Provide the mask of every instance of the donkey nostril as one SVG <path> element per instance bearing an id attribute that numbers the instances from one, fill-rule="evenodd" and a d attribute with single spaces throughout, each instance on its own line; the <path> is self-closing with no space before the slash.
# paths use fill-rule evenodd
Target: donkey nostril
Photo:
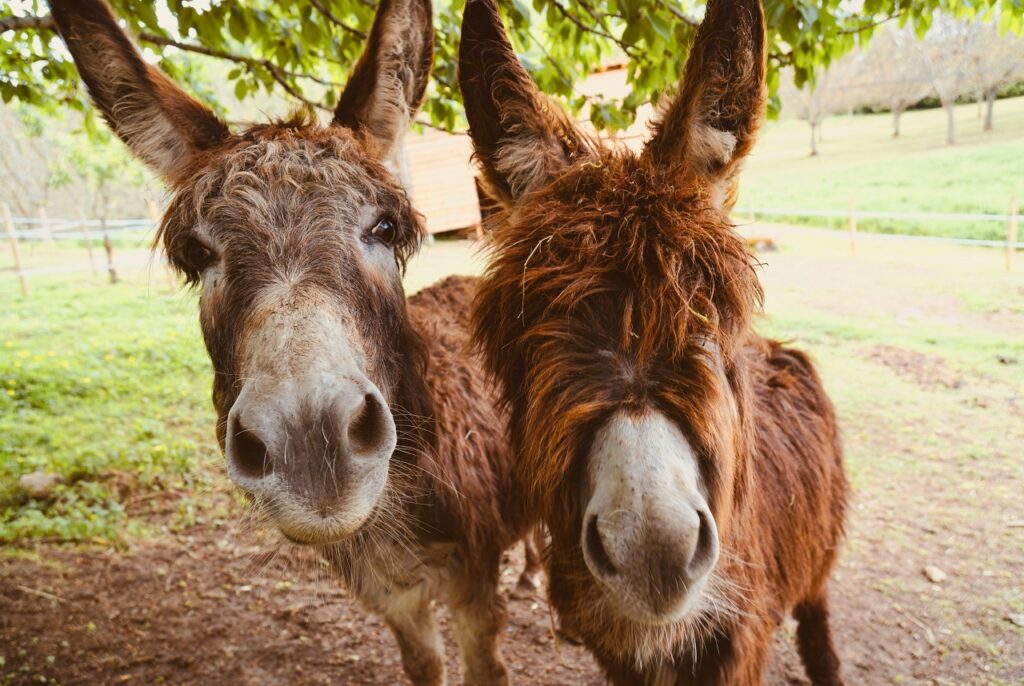
<path id="1" fill-rule="evenodd" d="M 349 423 L 348 432 L 348 437 L 353 450 L 357 452 L 367 452 L 377 447 L 385 437 L 385 414 L 386 410 L 376 395 L 371 393 L 365 395 L 362 406 Z"/>
<path id="2" fill-rule="evenodd" d="M 241 422 L 236 420 L 233 425 L 231 448 L 229 457 L 240 474 L 250 478 L 263 478 L 268 470 L 268 449 L 266 445 L 255 433 L 244 426 Z"/>
<path id="3" fill-rule="evenodd" d="M 687 566 L 687 577 L 692 581 L 700 578 L 709 571 L 716 561 L 717 551 L 717 532 L 708 513 L 698 509 L 697 513 L 700 520 L 699 530 L 697 534 L 697 539 L 693 554 Z"/>
<path id="4" fill-rule="evenodd" d="M 605 549 L 598 527 L 598 518 L 596 515 L 591 517 L 587 523 L 585 531 L 585 544 L 592 563 L 597 567 L 599 571 L 608 576 L 612 576 L 617 575 L 618 571 L 608 555 Z"/>

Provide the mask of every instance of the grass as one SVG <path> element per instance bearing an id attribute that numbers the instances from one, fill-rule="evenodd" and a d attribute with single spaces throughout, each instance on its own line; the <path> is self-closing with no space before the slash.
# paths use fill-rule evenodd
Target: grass
<path id="1" fill-rule="evenodd" d="M 8 304 L 0 318 L 0 385 L 0 542 L 27 537 L 49 537 L 68 540 L 111 539 L 139 530 L 139 523 L 127 516 L 126 505 L 139 490 L 198 487 L 205 475 L 196 467 L 215 458 L 208 401 L 211 367 L 199 341 L 194 296 L 160 294 L 138 279 L 112 287 L 96 277 L 35 278 L 31 298 L 21 299 L 5 282 L 2 296 Z M 31 502 L 16 485 L 19 476 L 39 470 L 57 474 L 63 479 L 53 503 Z"/>
<path id="2" fill-rule="evenodd" d="M 900 138 L 892 139 L 890 114 L 835 116 L 826 120 L 818 157 L 809 157 L 809 125 L 796 119 L 768 122 L 741 179 L 740 213 L 747 207 L 818 209 L 846 211 L 852 197 L 860 210 L 915 212 L 1007 214 L 1012 193 L 1024 202 L 1024 97 L 996 101 L 995 131 L 984 133 L 975 105 L 957 106 L 958 144 L 945 145 L 945 111 L 938 109 L 907 112 L 903 117 Z M 965 222 L 859 219 L 858 229 L 868 231 L 1005 240 L 1007 227 L 1004 222 Z M 829 220 L 793 216 L 774 219 L 822 226 Z M 834 227 L 846 227 L 846 219 L 831 221 Z"/>
<path id="3" fill-rule="evenodd" d="M 100 274 L 33 278 L 31 298 L 20 298 L 13 277 L 0 282 L 0 296 L 8 303 L 0 322 L 0 541 L 43 536 L 65 540 L 114 539 L 140 530 L 141 522 L 130 514 L 132 498 L 158 489 L 196 493 L 222 477 L 209 396 L 211 369 L 198 332 L 195 296 L 188 292 L 170 294 L 158 267 L 127 273 L 125 282 L 111 287 Z M 863 238 L 856 259 L 850 259 L 842 236 L 781 229 L 782 252 L 764 254 L 769 317 L 759 325 L 767 334 L 796 340 L 820 357 L 826 377 L 854 433 L 863 424 L 899 435 L 907 425 L 926 421 L 946 396 L 941 389 L 928 394 L 864 357 L 864 351 L 883 344 L 941 358 L 952 370 L 1003 381 L 1024 394 L 1024 336 L 1020 335 L 1024 283 L 1019 272 L 1005 274 L 996 251 L 929 245 L 906 251 L 880 239 Z M 450 272 L 476 273 L 482 264 L 462 242 L 436 242 L 410 268 L 406 285 L 414 291 Z M 54 502 L 30 501 L 17 486 L 18 477 L 41 469 L 63 478 Z M 970 445 L 987 455 L 989 436 L 972 434 Z M 980 422 L 993 426 L 1011 417 L 987 414 Z"/>

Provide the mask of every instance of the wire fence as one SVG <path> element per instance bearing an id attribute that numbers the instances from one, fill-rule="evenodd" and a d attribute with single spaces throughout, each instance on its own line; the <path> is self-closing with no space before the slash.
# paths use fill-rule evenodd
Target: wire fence
<path id="1" fill-rule="evenodd" d="M 846 219 L 851 233 L 856 233 L 858 219 L 879 219 L 897 223 L 903 221 L 948 222 L 990 222 L 1004 224 L 1007 228 L 1007 238 L 1003 240 L 979 239 L 871 231 L 871 235 L 898 240 L 910 240 L 961 245 L 1001 248 L 1014 251 L 1022 248 L 1017 241 L 1017 227 L 1020 219 L 1015 197 L 1011 201 L 1011 214 L 955 213 L 908 212 L 888 211 L 858 210 L 852 202 L 848 210 L 748 207 L 742 208 L 752 220 L 758 217 L 785 217 Z"/>
<path id="2" fill-rule="evenodd" d="M 14 263 L 12 270 L 18 278 L 23 295 L 29 295 L 28 277 L 33 276 L 106 270 L 112 283 L 118 280 L 114 259 L 113 238 L 135 237 L 141 243 L 144 238 L 151 240 L 159 221 L 159 211 L 151 204 L 151 218 L 107 220 L 85 219 L 48 219 L 43 212 L 39 218 L 12 216 L 7 205 L 2 203 L 3 220 Z M 913 241 L 1003 249 L 1006 270 L 1012 270 L 1015 253 L 1022 247 L 1018 243 L 1019 207 L 1013 196 L 1009 214 L 905 212 L 858 210 L 852 199 L 847 210 L 797 208 L 747 207 L 733 209 L 736 215 L 744 214 L 752 224 L 759 218 L 780 217 L 846 219 L 851 254 L 856 254 L 859 219 L 877 219 L 897 224 L 902 221 L 953 222 L 990 222 L 1006 224 L 1006 240 L 994 240 L 918 235 L 894 232 L 870 232 L 873 237 L 896 241 Z M 83 241 L 89 262 L 24 268 L 20 259 L 19 243 L 56 243 L 56 241 Z M 105 263 L 98 265 L 93 248 L 98 237 L 104 250 Z M 167 270 L 168 282 L 173 285 L 173 275 Z M 764 239 L 750 237 L 755 243 Z"/>
<path id="3" fill-rule="evenodd" d="M 7 203 L 0 203 L 0 213 L 13 260 L 13 271 L 18 279 L 21 293 L 26 297 L 30 293 L 28 278 L 42 275 L 65 274 L 105 270 L 111 283 L 116 283 L 119 279 L 114 257 L 115 239 L 122 249 L 126 240 L 136 244 L 132 247 L 150 246 L 160 219 L 160 214 L 154 203 L 150 205 L 150 217 L 143 219 L 50 219 L 42 208 L 39 217 L 13 217 Z M 79 263 L 55 264 L 28 267 L 22 262 L 20 244 L 44 244 L 54 247 L 60 242 L 70 242 L 83 242 L 88 261 Z M 169 286 L 177 283 L 169 269 L 165 269 Z M 102 248 L 102 254 L 99 258 L 94 248 L 97 240 Z M 166 268 L 166 260 L 161 260 Z"/>
<path id="4" fill-rule="evenodd" d="M 58 220 L 54 222 L 44 222 L 38 218 L 12 217 L 12 222 L 15 227 L 14 236 L 20 241 L 53 242 L 63 240 L 84 240 L 93 238 L 102 233 L 105 226 L 107 234 L 113 237 L 129 234 L 152 233 L 155 229 L 155 223 L 150 219 L 94 220 Z"/>

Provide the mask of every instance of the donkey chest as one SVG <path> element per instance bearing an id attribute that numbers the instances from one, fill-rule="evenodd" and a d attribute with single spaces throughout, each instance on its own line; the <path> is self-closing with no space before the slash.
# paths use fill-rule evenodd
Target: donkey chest
<path id="1" fill-rule="evenodd" d="M 331 559 L 332 563 L 339 572 L 352 592 L 365 604 L 379 610 L 402 603 L 412 597 L 444 598 L 459 576 L 464 564 L 456 544 L 444 542 L 424 544 L 411 543 L 401 544 L 382 544 L 373 551 Z"/>

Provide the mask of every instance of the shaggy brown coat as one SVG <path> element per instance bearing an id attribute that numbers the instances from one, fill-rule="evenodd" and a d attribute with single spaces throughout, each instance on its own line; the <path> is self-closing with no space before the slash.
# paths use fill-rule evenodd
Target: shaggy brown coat
<path id="1" fill-rule="evenodd" d="M 255 351 L 254 335 L 271 315 L 305 313 L 312 319 L 325 315 L 347 323 L 370 377 L 386 399 L 397 428 L 397 447 L 389 460 L 385 495 L 364 525 L 349 540 L 323 547 L 323 553 L 362 601 L 382 614 L 397 634 L 407 672 L 415 683 L 435 686 L 444 682 L 444 662 L 431 603 L 440 598 L 452 606 L 455 634 L 462 645 L 466 683 L 504 684 L 508 677 L 497 646 L 504 622 L 504 604 L 497 590 L 500 557 L 531 525 L 512 475 L 506 423 L 479 358 L 470 345 L 470 308 L 477 280 L 452 277 L 406 300 L 399 275 L 424 234 L 423 222 L 385 161 L 422 101 L 433 59 L 430 0 L 382 0 L 366 47 L 329 127 L 320 127 L 310 115 L 235 132 L 141 58 L 103 0 L 51 0 L 54 18 L 100 111 L 126 144 L 164 178 L 172 196 L 157 237 L 174 267 L 200 289 L 200 323 L 214 369 L 213 400 L 218 416 L 217 437 L 224 448 L 228 415 L 245 381 L 245 362 Z M 395 226 L 385 243 L 398 268 L 382 270 L 366 258 L 365 242 L 376 240 L 358 214 L 370 209 Z M 289 342 L 289 359 L 297 365 L 324 353 L 302 337 Z M 317 481 L 329 481 L 324 460 L 302 466 Z"/>
<path id="2" fill-rule="evenodd" d="M 829 637 L 826 585 L 842 536 L 848 490 L 834 410 L 807 355 L 755 334 L 750 321 L 763 302 L 753 259 L 727 219 L 739 166 L 753 144 L 764 107 L 765 35 L 762 10 L 757 0 L 712 0 L 694 44 L 679 94 L 657 125 L 643 155 L 605 149 L 576 129 L 554 104 L 545 102 L 512 52 L 492 0 L 470 0 L 464 19 L 459 74 L 475 149 L 490 191 L 505 207 L 488 221 L 493 256 L 475 305 L 476 335 L 509 409 L 517 473 L 552 534 L 549 554 L 550 598 L 566 626 L 580 635 L 615 684 L 665 683 L 754 685 L 760 682 L 774 631 L 788 611 L 798 617 L 800 651 L 814 684 L 840 684 L 839 665 Z M 720 538 L 722 557 L 709 585 L 713 609 L 668 625 L 641 625 L 612 611 L 585 563 L 580 544 L 584 503 L 580 495 L 593 433 L 617 411 L 641 412 L 652 407 L 674 420 L 696 451 Z"/>

